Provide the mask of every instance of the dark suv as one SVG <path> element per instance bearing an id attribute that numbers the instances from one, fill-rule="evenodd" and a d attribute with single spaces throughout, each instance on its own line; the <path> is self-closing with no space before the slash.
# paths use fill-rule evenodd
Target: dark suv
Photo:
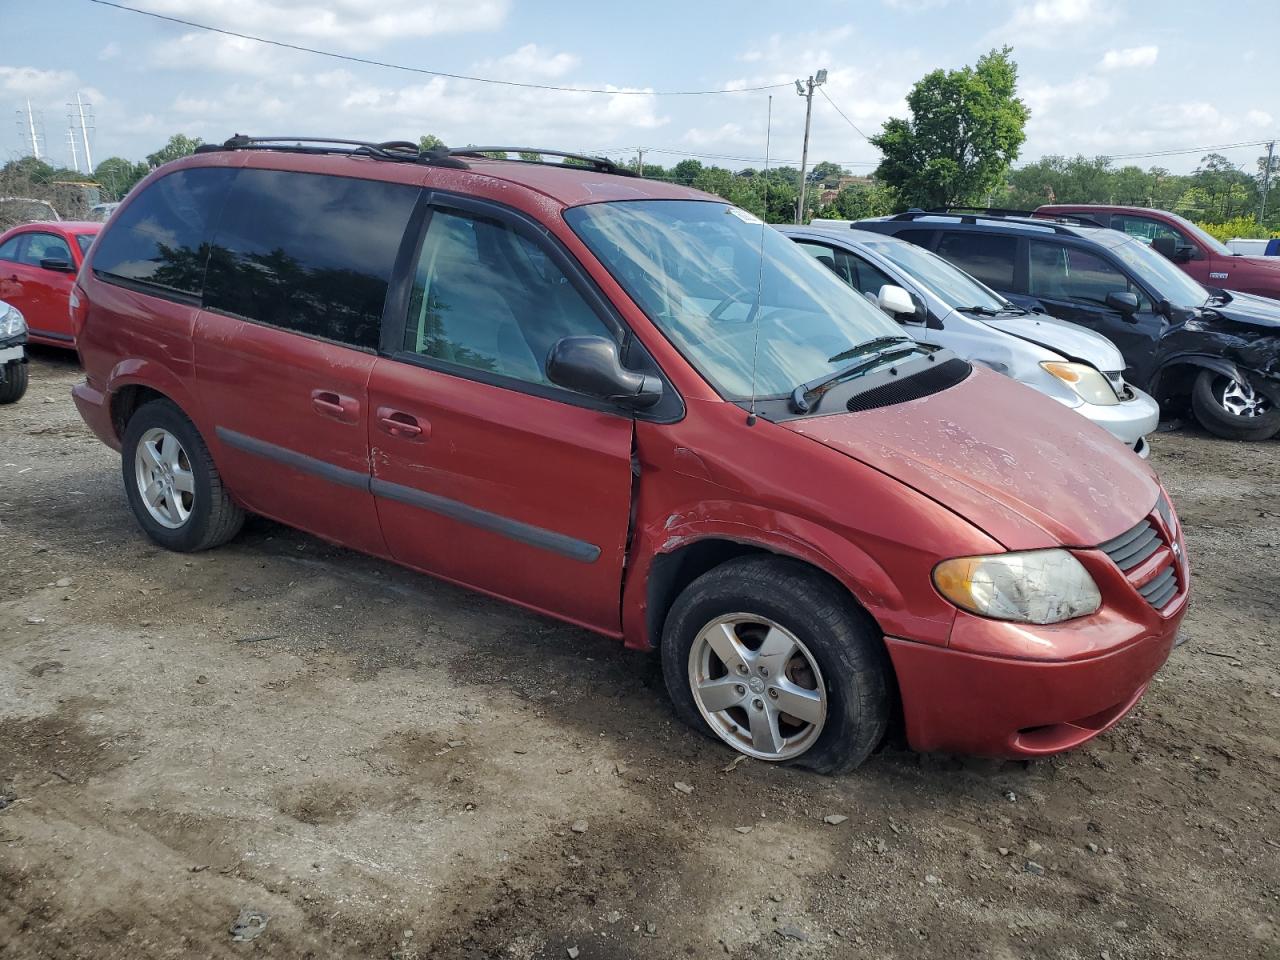
<path id="1" fill-rule="evenodd" d="M 1166 409 L 1190 406 L 1202 425 L 1216 435 L 1232 439 L 1264 440 L 1280 432 L 1280 302 L 1201 285 L 1139 240 L 1080 216 L 1050 220 L 989 210 L 913 211 L 854 223 L 851 227 L 896 236 L 934 251 L 1020 305 L 1094 329 L 1111 339 L 1125 355 L 1125 379 L 1156 397 Z"/>

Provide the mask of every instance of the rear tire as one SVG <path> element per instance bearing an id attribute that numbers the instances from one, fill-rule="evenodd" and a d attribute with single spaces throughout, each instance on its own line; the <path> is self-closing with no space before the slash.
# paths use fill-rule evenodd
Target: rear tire
<path id="1" fill-rule="evenodd" d="M 5 364 L 3 383 L 0 383 L 0 404 L 8 404 L 17 402 L 27 391 L 29 379 L 28 364 L 20 360 L 15 360 Z"/>
<path id="2" fill-rule="evenodd" d="M 159 545 L 178 552 L 195 552 L 220 545 L 235 537 L 243 525 L 244 512 L 228 495 L 207 447 L 195 426 L 175 404 L 167 400 L 154 400 L 139 407 L 128 422 L 122 440 L 122 469 L 127 498 L 141 528 Z"/>
<path id="3" fill-rule="evenodd" d="M 667 617 L 661 645 L 664 678 L 676 712 L 690 726 L 750 756 L 831 774 L 851 770 L 861 764 L 883 739 L 891 717 L 891 670 L 879 628 L 842 588 L 797 561 L 770 556 L 751 556 L 728 562 L 699 577 L 680 594 Z M 725 631 L 747 662 L 730 667 L 728 659 L 702 652 Z M 773 741 L 777 750 L 761 750 L 754 725 L 766 716 L 775 718 L 782 737 Z M 808 721 L 785 711 L 791 702 L 813 713 Z M 794 642 L 795 655 L 767 656 L 769 649 L 784 649 L 787 642 Z M 717 695 L 740 701 L 722 709 L 712 698 Z M 823 702 L 820 710 L 813 699 L 820 694 Z M 765 660 L 776 669 L 760 670 Z M 711 690 L 720 683 L 725 688 L 717 694 Z"/>
<path id="4" fill-rule="evenodd" d="M 1192 408 L 1198 422 L 1214 435 L 1227 439 L 1251 441 L 1265 440 L 1280 432 L 1280 409 L 1265 398 L 1250 384 L 1239 385 L 1229 377 L 1212 370 L 1202 370 L 1197 377 L 1192 390 Z M 1234 401 L 1235 405 L 1243 409 L 1256 410 L 1251 415 L 1233 413 L 1223 405 L 1232 401 L 1227 394 L 1232 391 L 1251 399 L 1253 406 L 1249 407 L 1249 401 Z M 1259 399 L 1265 407 L 1258 412 Z"/>

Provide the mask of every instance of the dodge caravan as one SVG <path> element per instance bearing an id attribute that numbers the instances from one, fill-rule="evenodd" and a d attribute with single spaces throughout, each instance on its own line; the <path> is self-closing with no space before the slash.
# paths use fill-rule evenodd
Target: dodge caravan
<path id="1" fill-rule="evenodd" d="M 235 139 L 157 169 L 124 202 L 93 247 L 73 293 L 72 316 L 87 379 L 73 390 L 80 413 L 103 442 L 120 451 L 125 495 L 144 533 L 173 551 L 205 550 L 236 536 L 246 510 L 647 649 L 658 649 L 675 711 L 699 730 L 752 757 L 837 772 L 860 764 L 896 724 L 914 748 L 1029 757 L 1075 747 L 1121 720 L 1168 656 L 1188 601 L 1189 573 L 1179 520 L 1149 465 L 1053 399 L 905 335 L 896 323 L 754 215 L 693 189 L 630 177 L 603 159 L 505 160 L 506 147 L 420 152 L 413 145 Z"/>

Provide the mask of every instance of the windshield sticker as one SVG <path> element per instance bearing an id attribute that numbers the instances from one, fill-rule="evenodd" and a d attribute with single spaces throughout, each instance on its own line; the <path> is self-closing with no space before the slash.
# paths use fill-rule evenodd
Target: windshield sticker
<path id="1" fill-rule="evenodd" d="M 750 212 L 737 207 L 730 206 L 727 212 L 744 222 L 750 224 L 762 224 L 763 221 Z"/>

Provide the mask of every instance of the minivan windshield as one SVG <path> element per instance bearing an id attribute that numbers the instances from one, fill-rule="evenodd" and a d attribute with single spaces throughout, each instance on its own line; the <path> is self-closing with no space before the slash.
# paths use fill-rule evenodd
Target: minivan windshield
<path id="1" fill-rule="evenodd" d="M 989 288 L 947 261 L 915 244 L 904 241 L 887 239 L 885 240 L 862 241 L 867 247 L 899 267 L 926 287 L 952 309 L 997 312 L 1010 309 L 1012 305 Z"/>
<path id="2" fill-rule="evenodd" d="M 724 398 L 731 400 L 783 397 L 800 384 L 830 375 L 850 366 L 839 355 L 881 336 L 905 340 L 901 327 L 779 232 L 765 227 L 756 216 L 728 204 L 712 201 L 646 200 L 593 203 L 566 210 L 565 220 L 637 304 Z"/>
<path id="3" fill-rule="evenodd" d="M 1190 309 L 1202 307 L 1210 296 L 1209 292 L 1188 275 L 1164 257 L 1137 239 L 1129 239 L 1112 247 L 1112 252 L 1150 289 L 1157 299 L 1168 299 L 1174 306 Z"/>

